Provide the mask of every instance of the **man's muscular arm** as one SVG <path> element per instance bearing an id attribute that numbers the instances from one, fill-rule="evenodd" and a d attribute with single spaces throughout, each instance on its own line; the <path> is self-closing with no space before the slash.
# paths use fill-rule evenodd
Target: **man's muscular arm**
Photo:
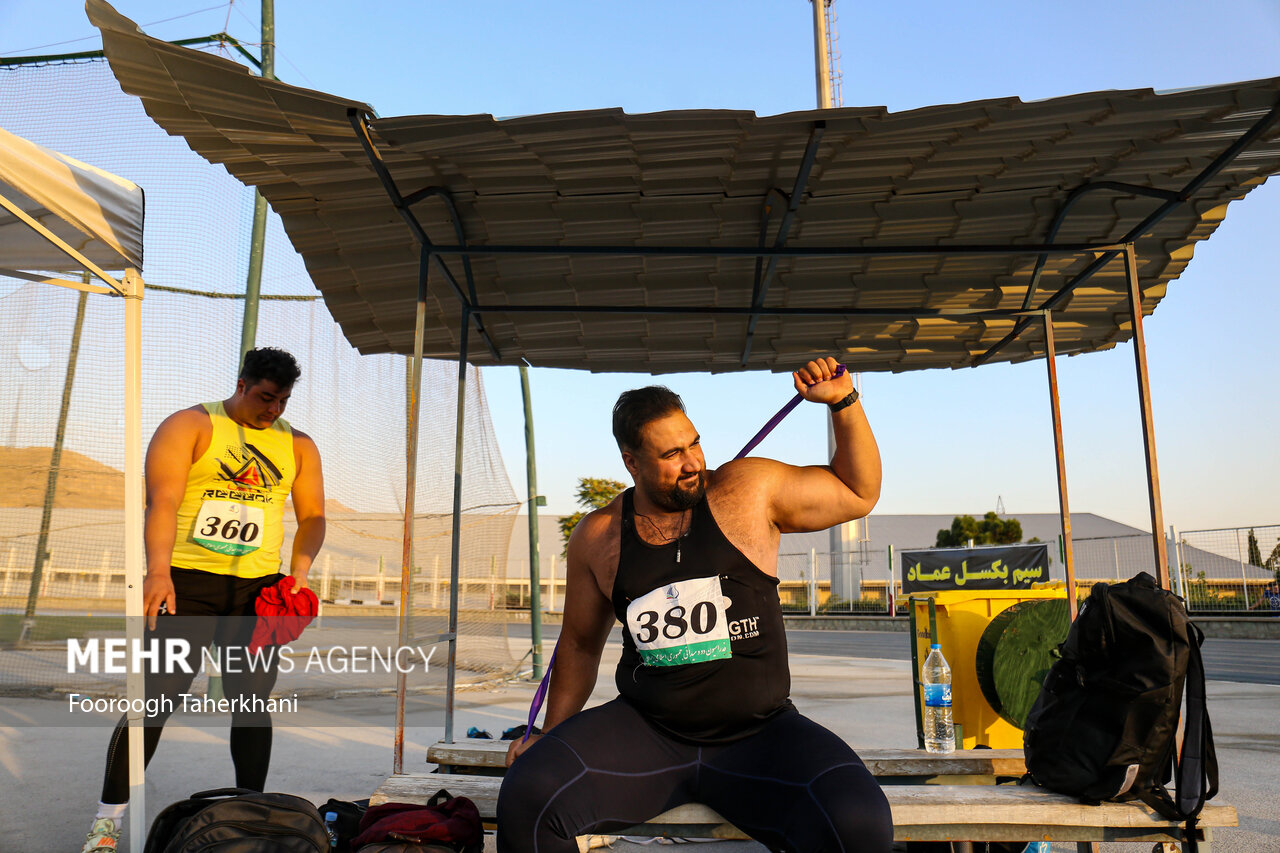
<path id="1" fill-rule="evenodd" d="M 611 531 L 608 510 L 599 510 L 584 517 L 571 535 L 567 550 L 566 589 L 563 620 L 547 697 L 544 731 L 548 731 L 582 709 L 595 686 L 602 651 L 615 620 L 612 604 L 602 590 L 590 561 L 600 559 Z M 507 758 L 508 767 L 538 736 L 533 734 L 527 742 L 517 739 L 509 748 Z"/>
<path id="2" fill-rule="evenodd" d="M 830 465 L 801 467 L 772 463 L 762 472 L 770 495 L 771 518 L 781 532 L 801 532 L 818 530 L 868 515 L 880 497 L 881 461 L 877 445 L 860 401 L 831 414 L 836 448 Z M 838 365 L 834 358 L 823 358 L 810 362 L 793 374 L 795 388 L 810 402 L 828 404 L 840 402 L 853 390 L 851 374 L 834 375 Z"/>
<path id="3" fill-rule="evenodd" d="M 211 431 L 211 422 L 204 410 L 186 409 L 169 416 L 157 429 L 148 447 L 145 464 L 146 507 L 144 525 L 144 539 L 147 568 L 143 586 L 144 611 L 148 627 L 154 630 L 159 608 L 163 602 L 170 615 L 178 612 L 171 574 L 171 560 L 176 537 L 177 512 L 185 492 L 187 479 L 202 431 Z"/>
<path id="4" fill-rule="evenodd" d="M 291 552 L 290 573 L 295 580 L 292 590 L 295 594 L 304 587 L 313 562 L 323 543 L 326 533 L 325 499 L 320 454 L 314 441 L 304 433 L 294 430 L 294 442 L 297 473 L 293 483 L 291 494 L 297 525 Z"/>

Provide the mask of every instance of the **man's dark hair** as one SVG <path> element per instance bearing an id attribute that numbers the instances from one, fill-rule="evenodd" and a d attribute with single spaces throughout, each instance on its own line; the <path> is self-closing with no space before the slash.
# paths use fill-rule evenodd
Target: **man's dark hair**
<path id="1" fill-rule="evenodd" d="M 642 444 L 641 431 L 648 423 L 677 411 L 684 412 L 685 408 L 680 397 L 665 386 L 648 386 L 642 388 L 625 391 L 619 397 L 613 409 L 612 430 L 620 450 L 635 451 Z"/>
<path id="2" fill-rule="evenodd" d="M 301 371 L 294 357 L 284 350 L 272 347 L 264 347 L 251 350 L 245 354 L 239 378 L 245 381 L 248 388 L 263 380 L 269 380 L 281 388 L 291 387 L 301 375 Z"/>

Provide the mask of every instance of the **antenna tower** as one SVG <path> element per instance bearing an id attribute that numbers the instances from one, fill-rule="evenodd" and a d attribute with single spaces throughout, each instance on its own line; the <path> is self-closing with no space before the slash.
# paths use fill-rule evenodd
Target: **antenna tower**
<path id="1" fill-rule="evenodd" d="M 827 61 L 832 93 L 832 107 L 843 107 L 842 84 L 842 74 L 840 68 L 840 61 L 841 55 L 838 48 L 838 39 L 837 26 L 838 16 L 835 9 L 835 0 L 825 0 L 824 16 L 826 20 L 827 42 Z"/>

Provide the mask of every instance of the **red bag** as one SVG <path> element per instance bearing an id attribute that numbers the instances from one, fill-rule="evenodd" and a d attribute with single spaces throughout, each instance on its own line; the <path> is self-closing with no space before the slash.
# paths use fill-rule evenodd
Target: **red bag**
<path id="1" fill-rule="evenodd" d="M 463 853 L 481 853 L 483 846 L 483 825 L 477 808 L 471 800 L 465 797 L 452 797 L 447 790 L 441 789 L 425 805 L 396 803 L 387 803 L 370 807 L 360 821 L 360 834 L 352 840 L 352 849 L 359 850 L 362 845 L 379 842 L 398 841 L 425 844 L 441 844 Z"/>

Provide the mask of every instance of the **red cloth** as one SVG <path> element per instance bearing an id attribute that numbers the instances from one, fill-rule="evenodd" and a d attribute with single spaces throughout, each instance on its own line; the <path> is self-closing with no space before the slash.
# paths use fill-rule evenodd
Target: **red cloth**
<path id="1" fill-rule="evenodd" d="M 283 645 L 297 639 L 317 614 L 319 603 L 317 596 L 310 589 L 304 588 L 295 594 L 291 592 L 295 582 L 293 576 L 286 576 L 276 584 L 261 590 L 255 602 L 255 607 L 258 617 L 249 650 L 253 653 L 268 645 Z"/>

